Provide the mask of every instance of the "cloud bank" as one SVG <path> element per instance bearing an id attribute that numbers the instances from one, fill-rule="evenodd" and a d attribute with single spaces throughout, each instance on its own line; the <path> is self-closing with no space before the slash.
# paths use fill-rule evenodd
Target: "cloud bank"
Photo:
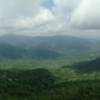
<path id="1" fill-rule="evenodd" d="M 81 1 L 81 2 L 78 8 L 76 8 L 76 9 L 72 16 L 71 21 L 72 26 L 76 28 L 91 30 L 95 30 L 100 29 L 100 0 L 85 0 Z"/>
<path id="2" fill-rule="evenodd" d="M 76 29 L 80 31 L 80 29 L 87 30 L 99 30 L 100 28 L 100 19 L 99 21 L 100 15 L 100 0 L 8 0 L 0 0 L 0 33 L 2 34 L 7 33 L 31 35 L 41 35 L 46 34 L 44 35 L 59 33 L 64 33 L 68 34 L 68 32 L 73 31 Z"/>

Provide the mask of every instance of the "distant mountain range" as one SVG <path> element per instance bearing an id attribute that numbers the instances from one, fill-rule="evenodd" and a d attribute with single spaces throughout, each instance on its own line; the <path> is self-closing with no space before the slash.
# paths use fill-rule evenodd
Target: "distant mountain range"
<path id="1" fill-rule="evenodd" d="M 0 37 L 0 58 L 12 58 L 10 59 L 19 58 L 25 58 L 42 59 L 55 59 L 61 57 L 62 57 L 66 54 L 64 53 L 68 53 L 72 51 L 78 52 L 87 51 L 85 50 L 90 50 L 92 45 L 92 41 L 91 43 L 89 40 L 76 37 L 68 36 L 51 36 L 45 37 L 47 36 L 42 37 L 44 36 L 36 37 L 27 36 L 13 35 L 4 35 Z"/>

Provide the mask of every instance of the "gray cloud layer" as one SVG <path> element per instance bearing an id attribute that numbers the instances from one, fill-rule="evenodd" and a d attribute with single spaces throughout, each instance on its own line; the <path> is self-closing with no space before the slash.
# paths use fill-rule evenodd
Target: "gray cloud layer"
<path id="1" fill-rule="evenodd" d="M 63 3 L 62 0 L 52 0 L 53 5 L 50 5 L 52 7 L 47 6 L 50 4 L 46 4 L 45 5 L 45 1 L 47 2 L 46 3 L 50 3 L 50 0 L 5 0 L 0 0 L 0 33 L 9 33 L 24 34 L 29 35 L 27 34 L 34 35 L 39 35 L 55 33 L 68 32 L 73 30 L 74 32 L 74 29 L 81 30 L 79 29 L 90 30 L 95 30 L 100 29 L 100 19 L 99 21 L 100 15 L 100 0 L 63 0 Z"/>

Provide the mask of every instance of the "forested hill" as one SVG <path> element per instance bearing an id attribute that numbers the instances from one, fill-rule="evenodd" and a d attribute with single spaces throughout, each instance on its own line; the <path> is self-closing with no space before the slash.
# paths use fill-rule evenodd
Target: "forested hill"
<path id="1" fill-rule="evenodd" d="M 0 43 L 6 43 L 17 46 L 29 46 L 34 47 L 39 46 L 43 46 L 43 45 L 48 47 L 57 48 L 70 48 L 68 49 L 73 48 L 79 48 L 77 49 L 81 48 L 85 48 L 89 46 L 90 45 L 90 41 L 86 40 L 88 39 L 77 38 L 79 37 L 65 36 L 39 36 L 35 37 L 29 36 L 12 35 L 4 35 L 0 37 Z"/>
<path id="2" fill-rule="evenodd" d="M 93 72 L 99 72 L 100 70 L 100 58 L 97 58 L 97 59 L 90 61 L 81 62 L 75 65 L 75 68 L 80 72 L 86 72 L 84 73 L 88 72 L 86 73 Z"/>
<path id="3" fill-rule="evenodd" d="M 70 54 L 71 51 L 75 51 L 74 54 L 78 53 L 79 52 L 86 51 L 87 49 L 87 51 L 91 49 L 92 44 L 89 40 L 76 37 L 68 36 L 51 36 L 45 37 L 47 36 L 41 37 L 24 36 L 14 35 L 4 35 L 0 37 L 0 58 L 20 58 L 18 57 L 26 58 L 43 59 L 55 59 L 61 57 L 62 57 L 66 54 Z"/>

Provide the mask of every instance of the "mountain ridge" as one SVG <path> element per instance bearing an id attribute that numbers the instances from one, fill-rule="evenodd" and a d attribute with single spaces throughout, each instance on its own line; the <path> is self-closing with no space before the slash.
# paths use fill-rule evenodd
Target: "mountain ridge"
<path id="1" fill-rule="evenodd" d="M 55 59 L 61 57 L 62 57 L 66 54 L 64 53 L 69 53 L 71 51 L 80 52 L 80 51 L 82 52 L 86 50 L 90 50 L 91 48 L 91 44 L 92 46 L 91 42 L 86 39 L 78 38 L 79 37 L 67 36 L 42 36 L 34 37 L 28 36 L 12 35 L 4 35 L 0 37 L 0 51 L 2 48 L 2 52 L 0 52 L 0 57 L 1 55 L 6 57 L 9 54 L 9 56 L 13 53 L 14 56 L 17 54 L 19 57 L 27 57 L 25 58 L 30 57 L 36 59 L 36 58 L 42 59 L 46 58 L 45 59 L 49 58 L 47 59 Z M 5 49 L 8 45 L 9 50 Z M 3 53 L 4 55 L 2 55 Z M 6 53 L 7 55 L 5 55 Z M 8 56 L 7 58 L 9 58 Z M 14 54 L 15 52 L 15 55 Z"/>

